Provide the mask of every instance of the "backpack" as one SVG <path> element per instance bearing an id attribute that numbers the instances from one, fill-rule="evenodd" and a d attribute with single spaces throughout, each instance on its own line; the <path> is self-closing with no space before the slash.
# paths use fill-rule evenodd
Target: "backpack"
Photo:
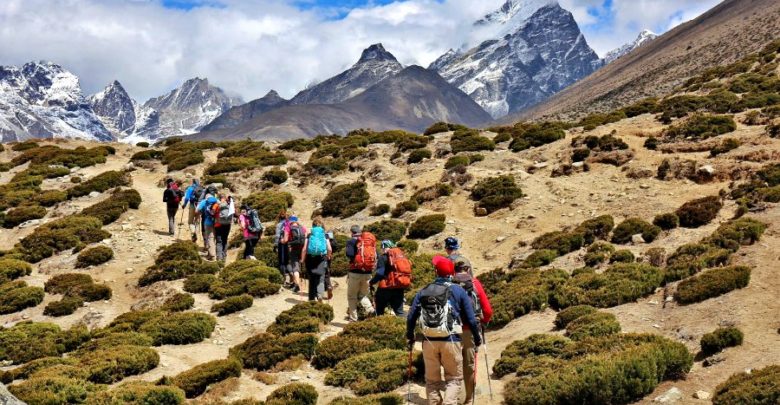
<path id="1" fill-rule="evenodd" d="M 454 282 L 462 287 L 467 293 L 471 299 L 475 314 L 480 318 L 482 317 L 482 312 L 481 303 L 474 287 L 473 277 L 467 272 L 461 273 L 456 273 L 453 279 Z"/>
<path id="2" fill-rule="evenodd" d="M 325 235 L 324 228 L 317 226 L 312 228 L 307 247 L 307 255 L 316 256 L 323 256 L 327 254 L 327 241 Z"/>
<path id="3" fill-rule="evenodd" d="M 356 245 L 356 254 L 350 268 L 365 273 L 371 273 L 376 267 L 377 256 L 376 237 L 369 232 L 364 232 L 357 238 Z"/>
<path id="4" fill-rule="evenodd" d="M 212 214 L 215 220 L 215 223 L 219 225 L 231 225 L 233 218 L 233 214 L 230 214 L 230 206 L 228 202 L 220 202 L 215 203 L 212 207 Z"/>
<path id="5" fill-rule="evenodd" d="M 452 294 L 450 283 L 441 284 L 433 283 L 425 287 L 419 294 L 419 301 L 421 308 L 421 315 L 418 322 L 424 336 L 430 338 L 445 338 L 455 334 L 462 334 L 462 328 L 461 321 L 454 316 L 450 298 Z"/>
<path id="6" fill-rule="evenodd" d="M 400 248 L 393 248 L 388 251 L 389 264 L 390 268 L 386 273 L 385 279 L 380 282 L 380 288 L 397 289 L 405 289 L 410 287 L 412 283 L 412 267 L 411 263 Z"/>
<path id="7" fill-rule="evenodd" d="M 250 233 L 255 234 L 260 234 L 264 229 L 263 225 L 256 210 L 251 208 L 247 213 L 246 218 L 247 216 L 247 228 Z"/>
<path id="8" fill-rule="evenodd" d="M 204 196 L 204 190 L 200 184 L 198 182 L 198 184 L 191 186 L 195 188 L 193 188 L 192 193 L 190 199 L 190 204 L 193 205 L 197 206 L 199 202 Z"/>
<path id="9" fill-rule="evenodd" d="M 289 235 L 290 233 L 288 244 L 294 246 L 302 246 L 305 242 L 305 234 L 303 230 L 300 225 L 296 224 L 290 226 Z"/>
<path id="10" fill-rule="evenodd" d="M 182 195 L 182 193 L 177 184 L 175 182 L 171 184 L 170 189 L 172 192 L 173 198 L 172 202 L 178 205 L 181 201 Z"/>

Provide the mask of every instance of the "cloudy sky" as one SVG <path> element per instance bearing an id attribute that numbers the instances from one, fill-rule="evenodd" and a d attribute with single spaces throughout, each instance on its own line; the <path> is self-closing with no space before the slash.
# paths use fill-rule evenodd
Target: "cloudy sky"
<path id="1" fill-rule="evenodd" d="M 500 6 L 503 0 L 0 0 L 0 65 L 20 65 L 31 60 L 49 60 L 62 65 L 79 76 L 85 93 L 94 93 L 116 78 L 121 81 L 131 95 L 141 101 L 165 93 L 190 77 L 207 77 L 213 83 L 248 100 L 259 97 L 272 88 L 287 98 L 309 84 L 336 74 L 356 61 L 362 49 L 379 41 L 403 63 L 427 65 L 449 48 L 457 48 L 476 41 L 470 28 L 475 20 Z M 660 33 L 697 16 L 717 4 L 720 0 L 558 0 L 562 6 L 572 12 L 590 44 L 600 55 L 631 40 L 644 28 Z"/>

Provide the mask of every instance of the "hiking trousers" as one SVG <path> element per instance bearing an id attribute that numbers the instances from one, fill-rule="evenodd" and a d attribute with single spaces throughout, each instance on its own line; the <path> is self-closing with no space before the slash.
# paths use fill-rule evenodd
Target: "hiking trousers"
<path id="1" fill-rule="evenodd" d="M 305 262 L 309 282 L 308 285 L 308 299 L 311 301 L 325 298 L 325 276 L 327 272 L 327 261 L 326 256 L 313 256 L 307 255 Z"/>
<path id="2" fill-rule="evenodd" d="M 245 247 L 244 250 L 243 257 L 244 259 L 248 259 L 250 257 L 254 256 L 254 254 L 255 248 L 259 241 L 259 239 L 257 238 L 249 238 L 244 240 Z"/>
<path id="3" fill-rule="evenodd" d="M 208 257 L 213 258 L 215 254 L 211 252 L 213 252 L 215 248 L 214 237 L 215 233 L 215 229 L 213 225 L 203 225 L 203 232 L 204 246 L 207 253 Z"/>
<path id="4" fill-rule="evenodd" d="M 405 289 L 400 289 L 378 288 L 375 295 L 376 315 L 379 316 L 384 315 L 387 308 L 390 307 L 396 316 L 405 316 L 403 308 L 405 297 L 404 298 Z"/>
<path id="5" fill-rule="evenodd" d="M 178 205 L 172 206 L 169 205 L 167 208 L 168 223 L 169 229 L 169 234 L 174 236 L 175 232 L 175 219 L 178 209 Z"/>
<path id="6" fill-rule="evenodd" d="M 464 328 L 461 336 L 462 340 L 462 347 L 463 367 L 466 397 L 465 403 L 470 404 L 472 401 L 476 381 L 475 378 L 475 360 L 476 352 L 473 337 L 471 330 Z"/>
<path id="7" fill-rule="evenodd" d="M 188 225 L 190 230 L 192 242 L 197 242 L 197 220 L 198 218 L 196 212 L 196 206 L 190 203 L 188 210 Z"/>
<path id="8" fill-rule="evenodd" d="M 369 282 L 372 277 L 370 273 L 366 274 L 362 274 L 351 272 L 347 275 L 348 281 L 347 293 L 348 305 L 348 311 L 347 315 L 350 321 L 358 321 L 358 316 L 357 309 L 358 303 L 361 305 L 367 314 L 371 314 L 375 312 L 369 297 Z"/>
<path id="9" fill-rule="evenodd" d="M 426 393 L 429 405 L 458 405 L 461 386 L 463 379 L 463 363 L 461 342 L 437 341 L 424 340 L 422 346 L 425 369 Z M 442 368 L 445 376 L 442 379 Z"/>
<path id="10" fill-rule="evenodd" d="M 215 237 L 216 243 L 216 257 L 218 261 L 226 261 L 227 248 L 230 230 L 231 230 L 231 225 L 221 225 L 214 228 Z"/>
<path id="11" fill-rule="evenodd" d="M 287 244 L 283 244 L 279 243 L 277 246 L 278 267 L 283 276 L 288 273 L 289 257 L 289 248 Z"/>

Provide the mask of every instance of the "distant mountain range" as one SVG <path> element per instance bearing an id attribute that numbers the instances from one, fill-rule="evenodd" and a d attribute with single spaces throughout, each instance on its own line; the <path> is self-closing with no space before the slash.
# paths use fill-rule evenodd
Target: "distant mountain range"
<path id="1" fill-rule="evenodd" d="M 632 52 L 636 49 L 644 45 L 657 38 L 658 35 L 649 30 L 643 30 L 634 41 L 628 43 L 607 53 L 602 60 L 605 65 L 613 62 L 621 57 L 626 55 Z"/>

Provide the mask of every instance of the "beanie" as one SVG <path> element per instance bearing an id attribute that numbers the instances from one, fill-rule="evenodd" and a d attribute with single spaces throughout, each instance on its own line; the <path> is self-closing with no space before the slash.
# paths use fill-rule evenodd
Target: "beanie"
<path id="1" fill-rule="evenodd" d="M 442 277 L 449 277 L 454 275 L 454 265 L 451 260 L 443 256 L 435 256 L 432 261 L 432 263 L 435 268 L 437 276 Z"/>

